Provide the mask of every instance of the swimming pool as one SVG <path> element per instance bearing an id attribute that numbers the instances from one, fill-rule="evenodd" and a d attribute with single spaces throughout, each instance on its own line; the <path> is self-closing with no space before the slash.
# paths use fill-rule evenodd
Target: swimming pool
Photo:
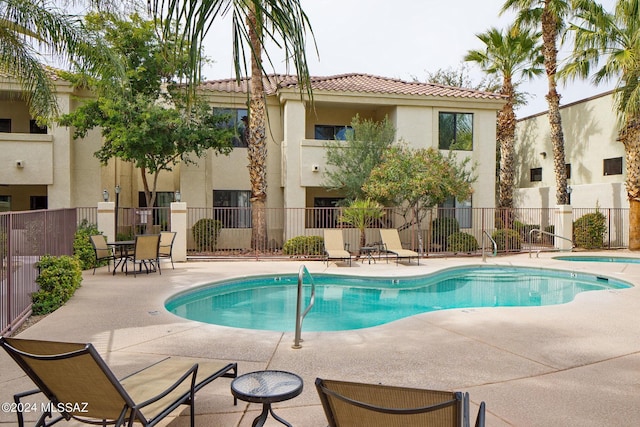
<path id="1" fill-rule="evenodd" d="M 558 260 L 570 261 L 589 262 L 603 262 L 626 263 L 640 263 L 640 258 L 628 257 L 619 257 L 597 256 L 559 256 L 552 258 Z"/>
<path id="2" fill-rule="evenodd" d="M 630 288 L 629 284 L 615 279 L 568 271 L 511 267 L 476 266 L 454 268 L 423 276 L 392 278 L 379 278 L 321 274 L 312 275 L 317 288 L 315 305 L 304 320 L 303 329 L 307 331 L 333 331 L 359 329 L 380 325 L 421 313 L 456 308 L 554 305 L 569 302 L 580 292 L 597 290 Z M 281 331 L 295 331 L 297 274 L 249 277 L 213 283 L 171 297 L 165 304 L 167 310 L 183 318 L 219 325 L 250 329 Z M 310 286 L 304 286 L 305 305 L 310 296 Z"/>

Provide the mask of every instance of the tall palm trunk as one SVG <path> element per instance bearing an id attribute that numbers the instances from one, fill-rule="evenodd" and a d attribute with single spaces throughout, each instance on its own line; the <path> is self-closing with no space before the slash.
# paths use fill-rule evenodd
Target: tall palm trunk
<path id="1" fill-rule="evenodd" d="M 266 135 L 266 110 L 261 62 L 262 46 L 261 42 L 262 36 L 261 20 L 256 15 L 255 9 L 248 16 L 247 20 L 248 30 L 251 46 L 251 80 L 249 107 L 248 136 L 248 157 L 251 188 L 252 224 L 252 236 L 251 240 L 252 248 L 256 250 L 262 250 L 266 248 L 267 238 L 266 208 L 267 186 L 266 162 L 267 158 Z"/>
<path id="2" fill-rule="evenodd" d="M 511 228 L 513 203 L 514 181 L 514 149 L 515 141 L 516 119 L 514 111 L 514 88 L 510 77 L 505 75 L 503 79 L 502 94 L 507 96 L 507 102 L 498 115 L 497 139 L 500 150 L 500 167 L 499 198 L 498 205 L 501 210 L 502 218 L 502 224 L 504 228 Z"/>
<path id="3" fill-rule="evenodd" d="M 548 114 L 549 120 L 554 159 L 554 167 L 556 179 L 556 202 L 560 205 L 565 205 L 569 203 L 567 188 L 567 182 L 564 143 L 564 140 L 559 106 L 560 100 L 560 96 L 557 91 L 556 73 L 557 71 L 557 56 L 558 52 L 556 47 L 557 35 L 557 20 L 554 15 L 549 9 L 551 0 L 545 0 L 545 7 L 541 17 L 542 25 L 543 51 L 544 63 L 548 81 L 548 93 L 546 96 L 549 108 Z"/>
<path id="4" fill-rule="evenodd" d="M 626 188 L 630 206 L 629 219 L 629 250 L 640 250 L 640 118 L 629 118 L 619 135 L 619 140 L 625 145 L 626 175 Z"/>

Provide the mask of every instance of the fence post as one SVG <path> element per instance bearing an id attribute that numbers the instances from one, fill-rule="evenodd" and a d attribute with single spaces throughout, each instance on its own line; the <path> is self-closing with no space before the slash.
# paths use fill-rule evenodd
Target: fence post
<path id="1" fill-rule="evenodd" d="M 97 210 L 97 226 L 100 231 L 106 236 L 108 242 L 116 241 L 117 237 L 115 227 L 115 202 L 99 202 Z"/>
<path id="2" fill-rule="evenodd" d="M 171 231 L 176 233 L 175 239 L 173 245 L 172 252 L 173 260 L 177 262 L 185 262 L 187 258 L 187 205 L 185 202 L 171 202 Z"/>
<path id="3" fill-rule="evenodd" d="M 573 214 L 571 205 L 557 205 L 557 212 L 559 216 L 557 225 L 559 229 L 555 232 L 560 236 L 565 238 L 563 239 L 555 239 L 555 247 L 560 250 L 572 250 L 573 232 Z"/>

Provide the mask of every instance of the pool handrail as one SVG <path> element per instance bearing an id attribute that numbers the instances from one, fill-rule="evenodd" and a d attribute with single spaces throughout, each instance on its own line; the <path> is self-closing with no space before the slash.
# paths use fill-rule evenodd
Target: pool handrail
<path id="1" fill-rule="evenodd" d="M 530 238 L 529 239 L 530 243 L 532 240 L 532 236 L 534 232 L 538 232 L 539 234 L 552 236 L 555 237 L 568 241 L 571 243 L 571 248 L 568 250 L 571 251 L 575 246 L 574 242 L 570 239 L 560 235 L 549 232 L 539 229 L 533 229 L 529 231 Z M 529 258 L 531 258 L 532 248 L 530 245 L 529 252 Z M 538 258 L 541 250 L 539 249 L 536 253 L 536 258 Z"/>
<path id="2" fill-rule="evenodd" d="M 293 349 L 300 349 L 301 347 L 300 342 L 302 341 L 301 336 L 302 324 L 305 317 L 313 306 L 315 302 L 315 285 L 313 277 L 306 267 L 305 265 L 301 265 L 298 275 L 297 301 L 296 316 L 296 326 L 294 342 L 292 346 Z M 311 294 L 309 304 L 303 312 L 302 310 L 303 287 L 305 274 L 309 277 L 311 285 Z"/>
<path id="3" fill-rule="evenodd" d="M 492 242 L 493 250 L 492 256 L 495 257 L 497 256 L 497 244 L 496 242 L 490 234 L 485 230 L 483 230 L 482 243 L 482 258 L 483 262 L 486 262 L 486 258 L 485 247 L 484 245 L 485 241 L 484 236 L 486 235 L 490 240 Z"/>

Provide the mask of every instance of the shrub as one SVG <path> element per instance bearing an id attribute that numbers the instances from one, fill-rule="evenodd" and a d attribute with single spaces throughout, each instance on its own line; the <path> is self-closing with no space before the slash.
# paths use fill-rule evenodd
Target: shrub
<path id="1" fill-rule="evenodd" d="M 516 220 L 513 224 L 514 229 L 520 233 L 521 240 L 527 242 L 531 243 L 531 237 L 530 231 L 536 229 L 540 229 L 540 226 L 536 224 L 526 224 Z M 536 235 L 535 237 L 537 237 L 537 233 Z"/>
<path id="2" fill-rule="evenodd" d="M 217 241 L 222 227 L 222 223 L 221 221 L 208 218 L 202 218 L 195 223 L 192 229 L 192 233 L 197 251 L 215 251 L 217 245 Z"/>
<path id="3" fill-rule="evenodd" d="M 447 240 L 450 235 L 459 232 L 460 228 L 457 218 L 447 217 L 437 218 L 432 221 L 432 243 L 438 244 L 442 246 L 442 250 L 447 250 Z"/>
<path id="4" fill-rule="evenodd" d="M 591 249 L 602 248 L 605 234 L 607 229 L 606 224 L 606 219 L 605 215 L 598 211 L 597 212 L 584 215 L 575 221 L 573 225 L 574 241 L 576 246 L 582 248 Z"/>
<path id="5" fill-rule="evenodd" d="M 40 286 L 40 290 L 32 294 L 32 311 L 34 315 L 38 315 L 50 313 L 54 311 L 66 303 L 73 295 L 76 289 L 81 286 L 82 278 L 82 272 L 79 260 L 73 257 L 67 256 L 56 257 L 47 255 L 41 258 L 35 265 L 39 270 L 39 274 L 35 281 Z"/>
<path id="6" fill-rule="evenodd" d="M 95 235 L 102 234 L 98 229 L 96 225 L 91 223 L 90 224 L 85 218 L 80 224 L 75 232 L 73 244 L 73 255 L 79 260 L 81 269 L 84 270 L 106 265 L 108 261 L 104 260 L 99 262 L 96 261 L 95 252 L 90 240 L 90 236 Z"/>
<path id="7" fill-rule="evenodd" d="M 543 234 L 542 239 L 543 244 L 548 244 L 553 245 L 554 243 L 554 236 L 547 234 Z M 553 225 L 549 225 L 544 228 L 544 231 L 551 234 L 555 234 L 555 226 Z"/>
<path id="8" fill-rule="evenodd" d="M 498 251 L 518 251 L 521 249 L 522 241 L 519 234 L 516 230 L 508 229 L 503 229 L 497 230 L 492 234 L 492 237 L 496 243 Z"/>
<path id="9" fill-rule="evenodd" d="M 297 236 L 286 241 L 283 247 L 283 254 L 291 256 L 312 255 L 322 255 L 324 252 L 324 241 L 322 237 L 318 236 Z"/>
<path id="10" fill-rule="evenodd" d="M 478 244 L 477 240 L 473 235 L 463 232 L 458 232 L 450 235 L 447 240 L 447 245 L 449 250 L 455 252 L 472 252 L 478 250 Z"/>

